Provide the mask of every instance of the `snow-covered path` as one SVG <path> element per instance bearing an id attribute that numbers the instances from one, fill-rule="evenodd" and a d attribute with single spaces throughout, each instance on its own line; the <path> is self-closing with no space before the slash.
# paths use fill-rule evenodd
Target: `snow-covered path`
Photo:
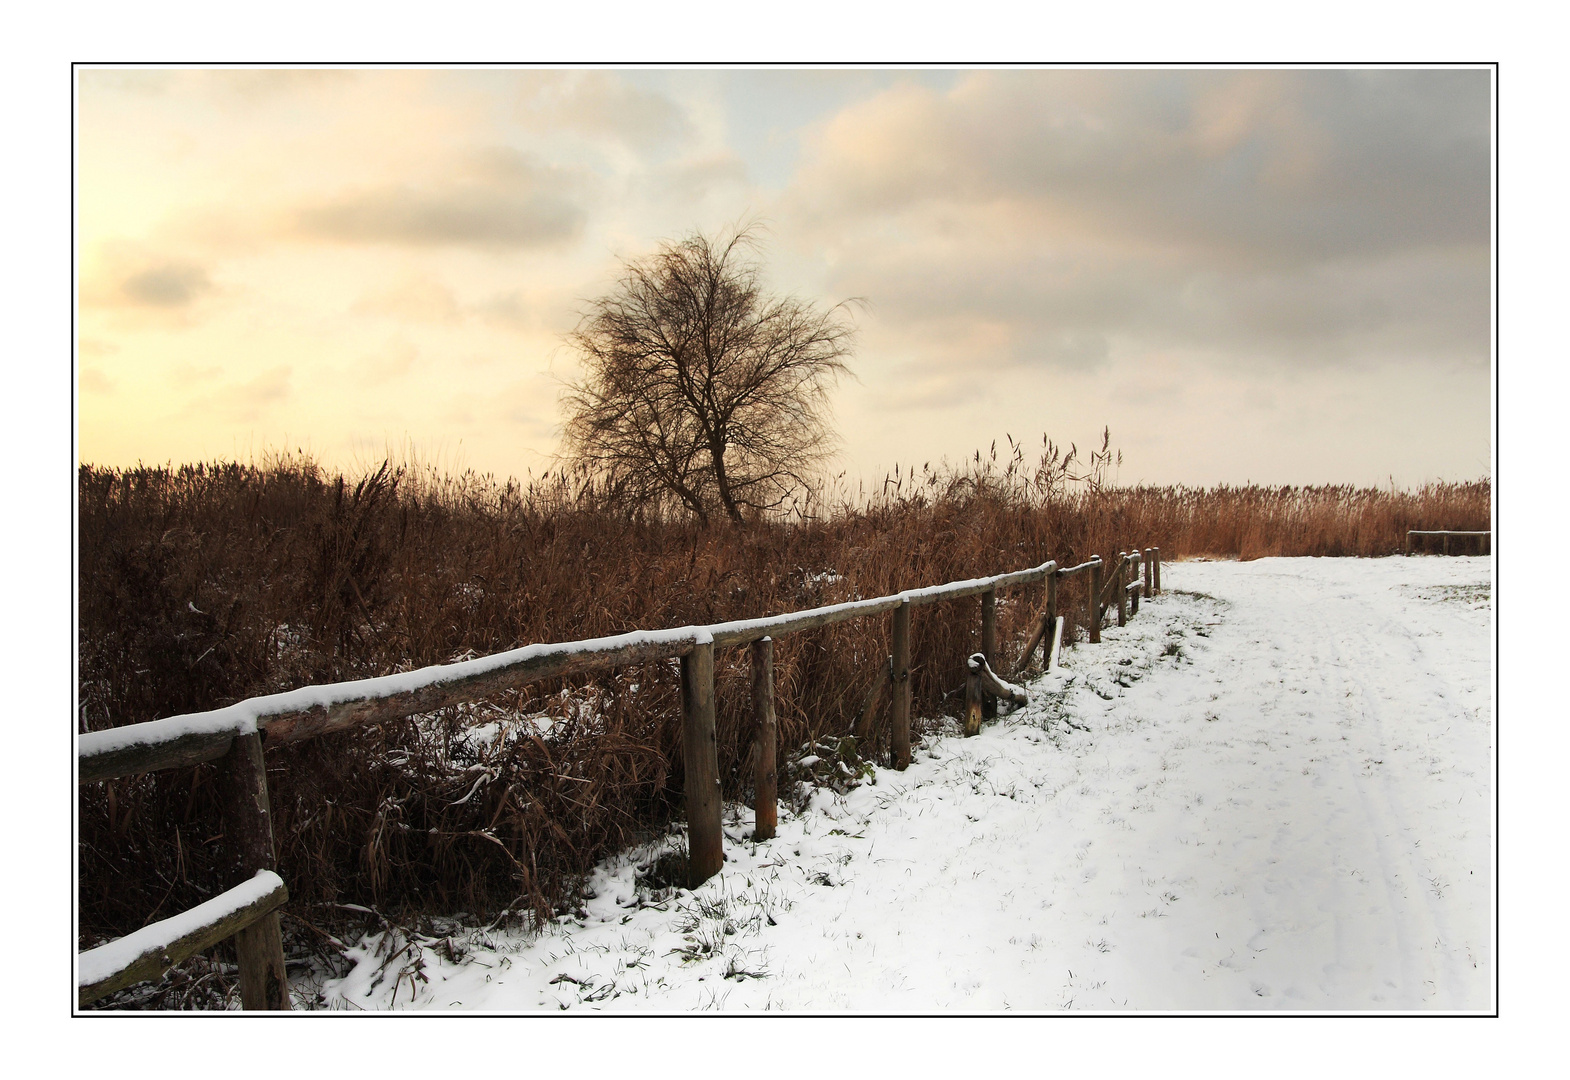
<path id="1" fill-rule="evenodd" d="M 801 814 L 782 813 L 778 839 L 753 845 L 746 808 L 735 810 L 724 872 L 695 892 L 652 892 L 638 870 L 655 852 L 629 852 L 600 867 L 583 913 L 533 936 L 460 928 L 422 941 L 376 935 L 361 942 L 354 971 L 322 987 L 327 1007 L 900 1012 L 1040 1010 L 1491 1010 L 1493 1006 L 1493 656 L 1487 559 L 1392 558 L 1376 560 L 1270 559 L 1247 563 L 1172 563 L 1163 568 L 1167 592 L 1097 645 L 1065 649 L 1063 674 L 1031 683 L 1031 705 L 971 738 L 932 738 L 906 773 L 883 770 L 842 796 L 821 790 Z"/>

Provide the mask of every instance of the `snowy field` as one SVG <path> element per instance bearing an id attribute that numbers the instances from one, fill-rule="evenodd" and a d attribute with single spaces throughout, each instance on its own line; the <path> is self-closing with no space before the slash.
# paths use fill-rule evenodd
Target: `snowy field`
<path id="1" fill-rule="evenodd" d="M 631 851 L 600 866 L 583 911 L 534 935 L 455 924 L 423 939 L 376 933 L 351 950 L 353 971 L 300 992 L 321 1007 L 352 1010 L 944 1012 L 1171 1011 L 1491 1011 L 1494 1007 L 1493 645 L 1489 559 L 1423 557 L 1167 563 L 1165 592 L 1099 644 L 1064 649 L 1062 671 L 1029 683 L 1031 705 L 988 725 L 977 738 L 929 737 L 906 773 L 883 770 L 844 793 L 820 789 L 800 814 L 782 808 L 778 838 L 755 845 L 747 807 L 727 808 L 726 869 L 695 892 L 652 887 L 645 871 L 663 847 Z"/>

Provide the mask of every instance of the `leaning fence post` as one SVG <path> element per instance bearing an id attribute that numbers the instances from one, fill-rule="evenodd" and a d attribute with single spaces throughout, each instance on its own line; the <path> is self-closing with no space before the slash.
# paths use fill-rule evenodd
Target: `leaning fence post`
<path id="1" fill-rule="evenodd" d="M 682 658 L 683 746 L 686 812 L 688 823 L 688 886 L 695 888 L 720 870 L 724 861 L 721 825 L 721 797 L 715 722 L 714 669 L 714 647 L 711 639 L 699 642 Z"/>
<path id="2" fill-rule="evenodd" d="M 232 885 L 250 879 L 260 870 L 276 870 L 270 808 L 266 782 L 265 758 L 260 733 L 236 736 L 229 752 L 220 761 L 224 799 L 223 809 L 226 851 L 232 852 Z M 288 1011 L 291 1007 L 278 912 L 274 910 L 234 935 L 243 1009 Z"/>
<path id="3" fill-rule="evenodd" d="M 1102 565 L 1098 556 L 1093 556 L 1090 572 L 1089 596 L 1087 604 L 1087 611 L 1089 643 L 1100 643 L 1100 633 L 1102 576 Z"/>
<path id="4" fill-rule="evenodd" d="M 890 742 L 894 769 L 905 770 L 911 762 L 910 725 L 911 687 L 910 678 L 910 602 L 907 597 L 894 609 L 891 647 L 893 692 L 890 715 Z"/>
<path id="5" fill-rule="evenodd" d="M 754 787 L 755 825 L 753 835 L 754 842 L 774 838 L 777 825 L 777 734 L 773 688 L 773 640 L 767 636 L 751 644 L 752 701 L 755 726 L 756 759 Z"/>
<path id="6" fill-rule="evenodd" d="M 989 665 L 995 664 L 996 658 L 996 589 L 989 589 L 981 594 L 981 651 L 986 658 Z M 982 717 L 995 719 L 997 711 L 997 699 L 990 694 L 982 693 Z"/>

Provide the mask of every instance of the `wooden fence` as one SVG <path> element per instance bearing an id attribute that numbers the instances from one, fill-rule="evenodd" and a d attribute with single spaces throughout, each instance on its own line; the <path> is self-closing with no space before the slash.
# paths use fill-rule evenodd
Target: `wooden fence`
<path id="1" fill-rule="evenodd" d="M 1492 530 L 1408 530 L 1407 534 L 1406 555 L 1412 555 L 1414 547 L 1414 537 L 1442 537 L 1442 554 L 1450 555 L 1452 537 L 1478 538 L 1477 549 L 1478 554 L 1483 555 L 1490 554 Z"/>
<path id="2" fill-rule="evenodd" d="M 891 690 L 890 739 L 894 768 L 904 770 L 910 764 L 910 629 L 912 608 L 979 595 L 982 649 L 968 659 L 966 734 L 978 733 L 982 717 L 995 715 L 998 696 L 1023 703 L 1023 692 L 995 675 L 997 590 L 1044 582 L 1046 599 L 1015 673 L 1025 670 L 1040 645 L 1049 665 L 1062 641 L 1058 583 L 1079 574 L 1090 575 L 1084 616 L 1090 642 L 1100 642 L 1101 622 L 1115 609 L 1119 627 L 1138 609 L 1139 600 L 1161 592 L 1159 547 L 1122 553 L 1109 566 L 1099 557 L 1062 569 L 1052 560 L 1034 568 L 764 618 L 527 647 L 467 661 L 248 699 L 225 708 L 81 734 L 76 738 L 79 785 L 209 761 L 219 762 L 225 844 L 235 885 L 211 901 L 78 955 L 78 1007 L 143 980 L 159 977 L 175 964 L 233 935 L 236 943 L 242 1004 L 245 1009 L 290 1008 L 278 916 L 288 892 L 276 869 L 263 747 L 473 702 L 547 678 L 601 668 L 680 658 L 689 885 L 696 886 L 719 871 L 724 861 L 714 687 L 715 649 L 748 645 L 751 655 L 753 717 L 758 727 L 754 839 L 772 838 L 777 822 L 776 748 L 772 664 L 774 637 L 892 612 L 889 656 L 860 716 L 858 734 L 868 730 L 881 693 Z"/>

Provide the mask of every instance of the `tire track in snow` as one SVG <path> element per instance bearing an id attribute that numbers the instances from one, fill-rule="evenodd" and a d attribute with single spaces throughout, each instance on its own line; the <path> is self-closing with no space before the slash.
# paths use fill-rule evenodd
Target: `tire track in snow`
<path id="1" fill-rule="evenodd" d="M 1422 728 L 1461 718 L 1442 689 L 1434 710 L 1412 686 L 1441 670 L 1408 625 L 1390 612 L 1388 583 L 1378 582 L 1336 591 L 1316 575 L 1303 576 L 1287 568 L 1254 564 L 1229 568 L 1272 580 L 1276 594 L 1268 605 L 1233 607 L 1233 628 L 1279 639 L 1300 662 L 1291 666 L 1310 684 L 1305 695 L 1316 707 L 1298 713 L 1322 741 L 1327 721 L 1338 726 L 1336 776 L 1326 786 L 1345 795 L 1330 801 L 1300 800 L 1295 808 L 1296 828 L 1325 829 L 1335 851 L 1320 875 L 1335 882 L 1334 901 L 1326 904 L 1335 926 L 1335 967 L 1325 969 L 1327 1008 L 1486 1008 L 1491 990 L 1488 966 L 1471 953 L 1486 953 L 1488 885 L 1480 881 L 1466 904 L 1445 903 L 1444 892 L 1457 874 L 1474 877 L 1429 805 L 1413 805 L 1414 786 L 1456 787 L 1457 777 L 1436 767 L 1440 759 L 1429 752 L 1430 775 L 1417 775 L 1423 760 L 1413 747 Z M 1384 560 L 1378 570 L 1424 575 L 1441 568 L 1420 561 Z M 1195 566 L 1223 597 L 1236 584 L 1217 568 Z M 1255 918 L 1264 924 L 1281 921 L 1284 904 L 1256 905 Z M 1266 712 L 1284 696 L 1256 684 L 1251 691 Z M 1370 876 L 1377 876 L 1383 904 L 1369 904 Z M 1252 666 L 1234 633 L 1235 667 Z M 1457 748 L 1478 751 L 1476 739 Z M 1486 650 L 1486 639 L 1467 641 Z M 1487 760 L 1471 763 L 1486 771 Z M 1312 860 L 1311 847 L 1299 852 Z"/>
<path id="2" fill-rule="evenodd" d="M 1360 737 L 1360 746 L 1345 752 L 1343 764 L 1363 810 L 1369 834 L 1376 843 L 1391 918 L 1384 920 L 1397 943 L 1401 972 L 1400 985 L 1385 981 L 1400 1007 L 1481 1007 L 1472 977 L 1452 944 L 1457 937 L 1450 908 L 1444 901 L 1448 871 L 1456 867 L 1455 855 L 1426 820 L 1432 807 L 1413 806 L 1407 797 L 1416 769 L 1425 762 L 1408 744 L 1416 737 L 1412 727 L 1463 718 L 1440 675 L 1442 668 L 1426 652 L 1423 636 L 1413 635 L 1409 625 L 1375 606 L 1368 594 L 1354 593 L 1336 598 L 1338 603 L 1355 605 L 1360 617 L 1340 620 L 1343 631 L 1335 635 L 1312 594 L 1296 579 L 1289 585 L 1303 615 L 1313 621 L 1328 649 L 1324 670 L 1344 698 L 1356 697 L 1362 717 L 1353 729 Z M 1414 712 L 1386 688 L 1419 674 L 1431 680 L 1440 709 Z M 1429 776 L 1443 775 L 1430 748 Z M 1352 759 L 1360 754 L 1373 768 L 1358 768 Z M 1384 1004 L 1386 997 L 1381 990 L 1374 999 Z"/>

